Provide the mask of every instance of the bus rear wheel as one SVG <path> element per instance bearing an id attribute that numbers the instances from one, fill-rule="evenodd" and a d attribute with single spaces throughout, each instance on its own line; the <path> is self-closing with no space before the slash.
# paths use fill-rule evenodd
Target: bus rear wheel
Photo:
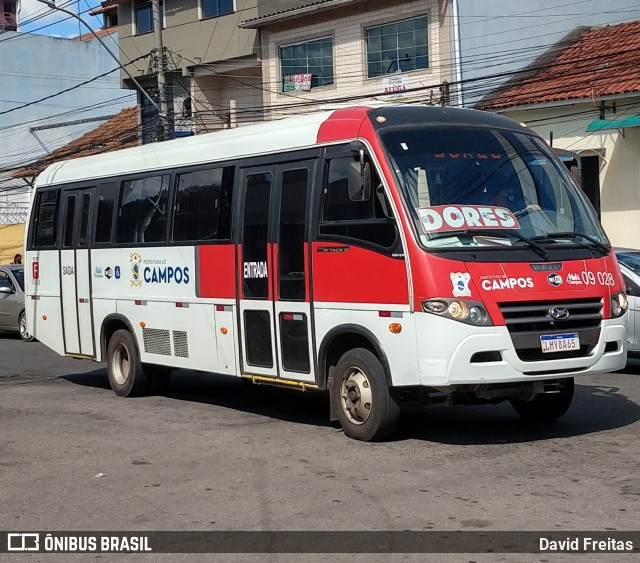
<path id="1" fill-rule="evenodd" d="M 400 411 L 399 407 L 390 394 L 383 366 L 375 355 L 367 349 L 359 348 L 346 352 L 337 363 L 333 378 L 333 394 L 335 398 L 338 418 L 345 434 L 351 438 L 363 441 L 379 440 L 391 435 L 397 427 Z"/>
<path id="2" fill-rule="evenodd" d="M 533 422 L 550 422 L 556 420 L 565 414 L 569 408 L 572 402 L 574 393 L 574 378 L 566 378 L 558 381 L 558 392 L 554 393 L 546 393 L 538 394 L 532 401 L 527 401 L 520 399 L 511 399 L 511 404 L 518 414 L 526 420 Z"/>
<path id="3" fill-rule="evenodd" d="M 146 371 L 143 367 L 135 340 L 132 334 L 126 329 L 120 329 L 113 334 L 109 342 L 107 353 L 107 368 L 110 385 L 116 395 L 124 397 L 144 395 L 149 391 L 150 380 Z"/>

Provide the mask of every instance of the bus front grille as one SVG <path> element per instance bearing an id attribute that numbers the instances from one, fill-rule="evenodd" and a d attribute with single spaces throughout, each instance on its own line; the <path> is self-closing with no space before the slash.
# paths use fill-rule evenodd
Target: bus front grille
<path id="1" fill-rule="evenodd" d="M 586 356 L 592 353 L 599 340 L 602 316 L 602 300 L 598 298 L 585 299 L 508 303 L 498 303 L 519 358 L 524 361 L 552 360 Z M 540 337 L 546 335 L 565 334 L 576 333 L 580 340 L 580 348 L 572 351 L 547 353 L 542 353 Z"/>

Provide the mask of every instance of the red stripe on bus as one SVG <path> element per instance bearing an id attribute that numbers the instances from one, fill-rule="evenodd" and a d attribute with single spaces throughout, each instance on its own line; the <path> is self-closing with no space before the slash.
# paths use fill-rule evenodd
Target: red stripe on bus
<path id="1" fill-rule="evenodd" d="M 227 298 L 232 299 L 236 299 L 235 282 L 235 248 L 233 244 L 227 245 L 201 245 L 197 247 L 198 257 L 199 297 Z"/>
<path id="2" fill-rule="evenodd" d="M 318 247 L 345 247 L 343 243 L 314 242 L 313 247 L 313 293 L 315 301 L 326 302 L 408 304 L 409 298 L 406 265 L 404 259 L 395 259 L 373 251 L 350 245 L 347 252 L 317 252 Z"/>

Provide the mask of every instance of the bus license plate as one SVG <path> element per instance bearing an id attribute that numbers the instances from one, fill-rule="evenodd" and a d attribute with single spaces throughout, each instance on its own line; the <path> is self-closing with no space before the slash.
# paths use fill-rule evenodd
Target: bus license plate
<path id="1" fill-rule="evenodd" d="M 579 337 L 577 333 L 569 333 L 567 334 L 561 334 L 540 336 L 542 353 L 546 353 L 561 352 L 578 350 L 580 348 Z"/>

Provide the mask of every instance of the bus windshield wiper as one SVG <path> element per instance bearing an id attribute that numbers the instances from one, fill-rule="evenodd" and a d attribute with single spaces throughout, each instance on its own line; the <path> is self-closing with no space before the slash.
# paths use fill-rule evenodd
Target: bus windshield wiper
<path id="1" fill-rule="evenodd" d="M 601 242 L 593 236 L 578 232 L 572 231 L 565 231 L 561 232 L 555 232 L 533 237 L 533 241 L 545 240 L 549 240 L 567 238 L 575 240 L 575 239 L 580 237 L 585 239 L 598 249 L 602 254 L 606 254 L 610 251 L 610 247 Z"/>
<path id="2" fill-rule="evenodd" d="M 528 245 L 541 257 L 547 259 L 548 257 L 548 253 L 544 246 L 538 243 L 515 230 L 485 229 L 459 229 L 452 231 L 446 231 L 435 235 L 430 235 L 432 239 L 443 238 L 447 236 L 455 236 L 461 234 L 469 234 L 475 236 L 485 235 L 486 236 L 494 236 L 506 238 L 510 235 L 524 242 Z"/>

